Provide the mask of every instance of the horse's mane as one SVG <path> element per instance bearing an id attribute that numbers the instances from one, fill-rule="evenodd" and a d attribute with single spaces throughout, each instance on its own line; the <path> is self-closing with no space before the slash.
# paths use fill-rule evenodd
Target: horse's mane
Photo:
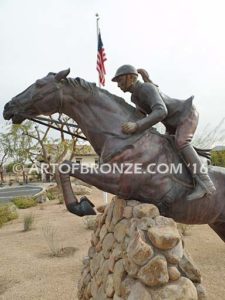
<path id="1" fill-rule="evenodd" d="M 124 108 L 128 110 L 130 111 L 128 112 L 132 112 L 134 111 L 134 107 L 129 104 L 122 98 L 113 94 L 112 94 L 106 90 L 96 86 L 96 83 L 89 82 L 79 77 L 75 77 L 77 78 L 67 78 L 67 83 L 75 87 L 81 87 L 85 90 L 93 94 L 100 91 L 108 97 L 112 98 L 113 101 L 115 101 Z"/>

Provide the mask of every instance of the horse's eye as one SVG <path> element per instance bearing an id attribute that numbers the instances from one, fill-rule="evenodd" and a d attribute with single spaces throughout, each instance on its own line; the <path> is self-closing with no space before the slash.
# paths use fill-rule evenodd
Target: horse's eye
<path id="1" fill-rule="evenodd" d="M 44 81 L 39 79 L 39 80 L 36 81 L 36 83 L 37 87 L 41 87 L 45 84 Z"/>

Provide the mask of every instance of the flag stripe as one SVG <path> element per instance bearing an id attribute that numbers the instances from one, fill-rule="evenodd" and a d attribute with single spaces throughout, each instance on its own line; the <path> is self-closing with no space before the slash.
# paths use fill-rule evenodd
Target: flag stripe
<path id="1" fill-rule="evenodd" d="M 105 52 L 102 41 L 100 32 L 99 30 L 98 37 L 98 47 L 97 60 L 97 64 L 96 68 L 99 74 L 99 84 L 103 86 L 105 85 L 105 76 L 106 74 L 104 62 L 107 60 Z"/>

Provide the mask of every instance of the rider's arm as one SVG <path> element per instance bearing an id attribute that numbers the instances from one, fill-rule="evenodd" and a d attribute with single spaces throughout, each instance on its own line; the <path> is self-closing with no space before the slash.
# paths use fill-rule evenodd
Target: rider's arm
<path id="1" fill-rule="evenodd" d="M 166 106 L 160 95 L 158 90 L 154 85 L 150 84 L 144 84 L 141 89 L 140 92 L 139 97 L 141 100 L 145 105 L 150 107 L 148 108 L 152 111 L 149 115 L 142 119 L 138 121 L 137 122 L 138 127 L 138 131 L 143 131 L 146 129 L 151 127 L 161 121 L 165 119 L 168 113 L 167 110 Z"/>

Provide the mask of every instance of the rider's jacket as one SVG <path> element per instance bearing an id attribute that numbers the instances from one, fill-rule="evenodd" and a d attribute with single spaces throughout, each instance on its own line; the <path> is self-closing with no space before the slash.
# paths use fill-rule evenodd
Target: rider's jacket
<path id="1" fill-rule="evenodd" d="M 159 122 L 161 122 L 165 125 L 167 132 L 171 134 L 175 133 L 176 129 L 181 123 L 190 110 L 195 108 L 192 103 L 194 97 L 193 96 L 186 100 L 182 100 L 171 98 L 164 94 L 153 84 L 147 82 L 143 83 L 139 81 L 137 81 L 132 92 L 131 101 L 135 104 L 137 109 L 147 115 L 146 117 L 142 119 L 137 122 L 140 130 L 144 130 L 154 125 Z"/>

